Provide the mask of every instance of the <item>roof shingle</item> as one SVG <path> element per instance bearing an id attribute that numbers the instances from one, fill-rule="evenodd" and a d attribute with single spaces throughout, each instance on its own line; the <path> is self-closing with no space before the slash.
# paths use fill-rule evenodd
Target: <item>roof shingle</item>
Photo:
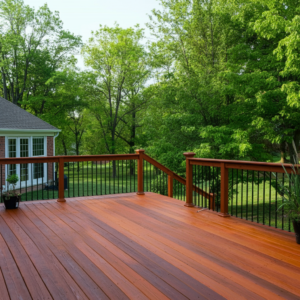
<path id="1" fill-rule="evenodd" d="M 9 101 L 1 97 L 0 98 L 0 129 L 19 129 L 48 130 L 58 131 L 58 129 L 23 109 Z"/>

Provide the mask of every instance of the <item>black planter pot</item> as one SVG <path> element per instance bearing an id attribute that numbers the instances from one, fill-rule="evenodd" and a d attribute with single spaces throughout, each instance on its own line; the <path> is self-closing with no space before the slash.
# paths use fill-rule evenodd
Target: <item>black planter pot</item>
<path id="1" fill-rule="evenodd" d="M 300 221 L 293 221 L 293 225 L 296 237 L 296 240 L 297 244 L 300 244 Z"/>
<path id="2" fill-rule="evenodd" d="M 4 204 L 6 209 L 15 209 L 19 207 L 20 198 L 22 197 L 18 196 L 12 196 L 14 197 L 9 197 L 8 201 L 4 196 Z"/>

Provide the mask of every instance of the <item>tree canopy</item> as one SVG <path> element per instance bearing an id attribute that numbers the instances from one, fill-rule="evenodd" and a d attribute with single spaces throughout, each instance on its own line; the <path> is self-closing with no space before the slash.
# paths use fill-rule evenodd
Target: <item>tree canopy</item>
<path id="1" fill-rule="evenodd" d="M 131 28 L 121 28 L 117 23 L 114 27 L 101 26 L 92 33 L 89 41 L 83 45 L 80 37 L 64 30 L 58 12 L 53 12 L 45 5 L 36 10 L 28 6 L 21 0 L 0 0 L 0 63 L 2 96 L 62 129 L 57 150 L 60 154 L 79 154 L 130 153 L 141 147 L 172 170 L 184 173 L 182 152 L 193 151 L 200 157 L 265 161 L 288 161 L 292 154 L 294 140 L 299 152 L 300 137 L 300 2 L 293 0 L 284 1 L 278 0 L 160 0 L 161 9 L 152 11 L 147 25 L 153 36 L 152 40 L 147 40 L 143 29 L 138 26 Z M 79 52 L 83 55 L 86 67 L 84 71 L 77 69 L 74 54 Z"/>

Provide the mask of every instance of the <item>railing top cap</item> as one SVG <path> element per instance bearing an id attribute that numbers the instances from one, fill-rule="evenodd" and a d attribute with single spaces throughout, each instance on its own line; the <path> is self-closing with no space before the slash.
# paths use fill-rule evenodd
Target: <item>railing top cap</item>
<path id="1" fill-rule="evenodd" d="M 196 154 L 193 152 L 186 152 L 182 154 L 186 157 L 194 157 Z"/>
<path id="2" fill-rule="evenodd" d="M 137 153 L 144 153 L 146 151 L 143 149 L 138 149 L 134 151 Z"/>

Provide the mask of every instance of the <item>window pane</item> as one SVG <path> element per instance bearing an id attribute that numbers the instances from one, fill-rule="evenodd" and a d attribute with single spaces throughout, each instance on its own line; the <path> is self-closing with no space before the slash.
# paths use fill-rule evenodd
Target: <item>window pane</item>
<path id="1" fill-rule="evenodd" d="M 43 156 L 44 154 L 44 138 L 33 138 L 33 156 Z"/>
<path id="2" fill-rule="evenodd" d="M 23 181 L 28 181 L 28 164 L 21 164 L 20 167 L 20 179 L 23 183 Z"/>
<path id="3" fill-rule="evenodd" d="M 16 165 L 8 165 L 8 176 L 15 174 L 16 174 Z"/>
<path id="4" fill-rule="evenodd" d="M 16 139 L 9 139 L 8 142 L 8 157 L 12 158 L 16 157 Z"/>
<path id="5" fill-rule="evenodd" d="M 29 143 L 28 144 L 28 139 L 20 139 L 20 157 L 28 157 L 29 155 L 28 147 Z"/>
<path id="6" fill-rule="evenodd" d="M 40 164 L 34 164 L 34 179 L 38 179 L 43 177 L 44 171 L 44 164 L 42 163 L 38 163 Z"/>

